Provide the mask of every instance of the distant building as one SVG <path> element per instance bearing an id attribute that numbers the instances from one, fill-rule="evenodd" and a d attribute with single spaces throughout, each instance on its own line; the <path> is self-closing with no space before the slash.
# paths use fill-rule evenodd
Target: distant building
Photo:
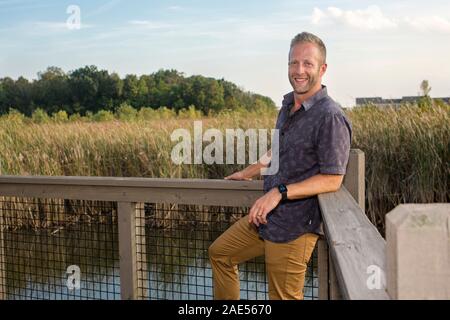
<path id="1" fill-rule="evenodd" d="M 393 106 L 395 107 L 405 103 L 416 103 L 420 101 L 421 96 L 405 96 L 399 99 L 384 99 L 380 97 L 368 97 L 356 98 L 356 106 L 359 106 L 368 104 L 372 104 L 378 106 Z M 448 104 L 450 104 L 450 97 L 445 97 L 443 98 L 431 98 L 434 100 L 441 100 Z"/>

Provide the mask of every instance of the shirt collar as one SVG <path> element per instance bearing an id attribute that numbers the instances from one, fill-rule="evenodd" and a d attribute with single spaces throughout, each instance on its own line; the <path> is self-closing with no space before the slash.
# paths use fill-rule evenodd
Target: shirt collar
<path id="1" fill-rule="evenodd" d="M 302 105 L 305 111 L 307 111 L 315 104 L 320 100 L 328 95 L 327 92 L 327 87 L 324 85 L 322 85 L 321 89 L 312 96 L 302 103 Z M 283 108 L 285 106 L 289 107 L 290 105 L 294 104 L 294 92 L 291 92 L 285 95 L 284 95 L 282 104 Z"/>

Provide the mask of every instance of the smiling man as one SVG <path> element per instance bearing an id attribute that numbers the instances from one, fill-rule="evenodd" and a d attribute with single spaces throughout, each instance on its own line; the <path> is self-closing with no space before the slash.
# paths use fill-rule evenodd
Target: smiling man
<path id="1" fill-rule="evenodd" d="M 209 254 L 213 272 L 215 299 L 239 299 L 239 278 L 237 265 L 254 257 L 265 255 L 270 299 L 303 299 L 303 291 L 306 269 L 320 233 L 321 218 L 317 194 L 337 191 L 341 186 L 348 161 L 351 139 L 351 125 L 340 107 L 327 93 L 327 88 L 322 84 L 322 78 L 327 69 L 326 58 L 326 48 L 320 38 L 304 31 L 293 38 L 289 51 L 288 76 L 294 91 L 285 95 L 276 125 L 280 132 L 279 149 L 279 171 L 274 175 L 264 176 L 264 195 L 256 201 L 249 211 L 249 215 L 236 222 L 209 247 Z M 247 180 L 259 174 L 261 168 L 266 167 L 260 161 L 225 178 L 233 180 Z"/>

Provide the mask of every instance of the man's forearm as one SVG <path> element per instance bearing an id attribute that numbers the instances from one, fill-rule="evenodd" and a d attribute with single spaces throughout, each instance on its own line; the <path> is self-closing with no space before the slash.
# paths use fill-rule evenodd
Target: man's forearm
<path id="1" fill-rule="evenodd" d="M 267 166 L 258 161 L 257 163 L 252 164 L 248 166 L 244 169 L 242 170 L 242 174 L 247 178 L 252 178 L 260 175 L 261 169 Z"/>
<path id="2" fill-rule="evenodd" d="M 337 191 L 340 187 L 342 183 L 344 175 L 328 175 L 318 174 L 300 182 L 287 185 L 288 190 L 287 195 L 288 199 L 292 200 L 305 198 L 317 195 L 322 193 L 331 192 Z"/>
<path id="3" fill-rule="evenodd" d="M 271 158 L 271 150 L 269 150 L 262 158 L 255 163 L 248 166 L 244 169 L 241 171 L 246 178 L 252 178 L 261 174 L 261 169 L 266 168 L 267 168 Z"/>

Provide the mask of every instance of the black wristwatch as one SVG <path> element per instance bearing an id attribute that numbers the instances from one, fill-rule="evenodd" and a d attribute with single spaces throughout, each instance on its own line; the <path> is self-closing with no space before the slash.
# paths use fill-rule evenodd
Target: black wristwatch
<path id="1" fill-rule="evenodd" d="M 287 199 L 287 190 L 288 192 L 286 185 L 282 184 L 278 185 L 278 187 L 279 192 L 282 196 L 281 202 L 282 201 L 288 200 Z"/>

